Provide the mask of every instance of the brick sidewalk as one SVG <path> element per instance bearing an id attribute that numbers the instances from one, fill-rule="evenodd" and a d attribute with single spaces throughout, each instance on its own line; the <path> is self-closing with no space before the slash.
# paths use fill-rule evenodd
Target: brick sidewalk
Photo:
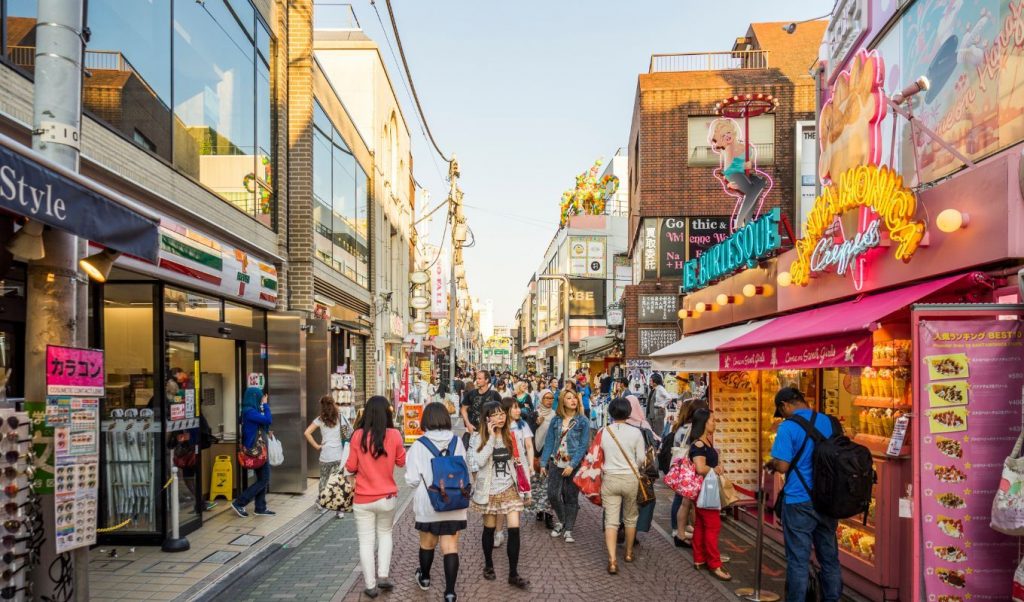
<path id="1" fill-rule="evenodd" d="M 520 591 L 507 584 L 507 559 L 505 545 L 494 550 L 494 559 L 498 580 L 491 582 L 482 578 L 481 522 L 478 514 L 470 513 L 469 527 L 460 538 L 460 571 L 457 588 L 461 602 L 524 601 L 594 602 L 610 600 L 729 600 L 708 578 L 693 569 L 690 557 L 675 548 L 657 532 L 642 534 L 636 562 L 627 565 L 622 558 L 624 553 L 620 547 L 618 575 L 607 575 L 607 554 L 604 547 L 600 509 L 583 500 L 574 535 L 577 543 L 568 544 L 550 537 L 547 530 L 531 516 L 522 529 L 522 545 L 519 571 L 533 583 L 528 591 Z M 445 587 L 440 552 L 436 554 L 431 574 L 432 582 L 430 591 L 422 592 L 412 579 L 418 564 L 418 533 L 413 529 L 414 517 L 410 506 L 398 520 L 395 529 L 395 551 L 390 572 L 397 588 L 390 594 L 383 593 L 377 600 L 440 601 Z M 352 602 L 370 600 L 361 593 L 364 587 L 361 573 L 343 600 Z"/>

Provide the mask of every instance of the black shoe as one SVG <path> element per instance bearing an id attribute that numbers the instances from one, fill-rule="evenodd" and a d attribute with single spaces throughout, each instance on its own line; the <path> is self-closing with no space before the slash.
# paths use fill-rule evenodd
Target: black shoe
<path id="1" fill-rule="evenodd" d="M 492 581 L 496 580 L 496 575 L 495 571 L 493 567 L 485 567 L 483 571 L 483 576 L 485 580 Z"/>
<path id="2" fill-rule="evenodd" d="M 261 511 L 255 511 L 254 514 L 258 516 L 276 516 L 277 513 L 268 509 L 265 509 Z"/>
<path id="3" fill-rule="evenodd" d="M 539 521 L 545 520 L 545 514 L 542 512 L 537 512 L 535 516 L 536 520 L 536 521 L 541 522 Z"/>
<path id="4" fill-rule="evenodd" d="M 508 583 L 513 586 L 521 589 L 525 589 L 529 587 L 530 583 L 527 579 L 519 575 L 509 576 Z"/>
<path id="5" fill-rule="evenodd" d="M 692 542 L 687 539 L 681 539 L 677 537 L 674 537 L 674 543 L 676 547 L 683 548 L 692 548 Z"/>
<path id="6" fill-rule="evenodd" d="M 377 586 L 382 590 L 388 591 L 392 591 L 395 586 L 394 582 L 388 578 L 379 578 Z"/>
<path id="7" fill-rule="evenodd" d="M 380 589 L 378 587 L 369 588 L 365 589 L 363 593 L 369 598 L 374 599 L 378 597 L 380 593 Z"/>
<path id="8" fill-rule="evenodd" d="M 248 512 L 242 507 L 238 505 L 234 502 L 232 502 L 231 507 L 238 516 L 244 518 L 249 516 Z"/>
<path id="9" fill-rule="evenodd" d="M 430 585 L 430 579 L 428 578 L 424 579 L 422 576 L 422 572 L 420 568 L 416 568 L 415 578 L 416 582 L 420 589 L 425 591 L 429 589 Z"/>
<path id="10" fill-rule="evenodd" d="M 545 513 L 543 521 L 544 519 L 546 529 L 550 530 L 554 530 L 554 519 L 551 514 Z"/>

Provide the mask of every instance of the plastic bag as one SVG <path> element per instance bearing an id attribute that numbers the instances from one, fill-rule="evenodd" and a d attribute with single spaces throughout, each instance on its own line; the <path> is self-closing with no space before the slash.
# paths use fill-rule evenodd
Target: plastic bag
<path id="1" fill-rule="evenodd" d="M 705 475 L 697 501 L 697 507 L 703 509 L 721 509 L 721 499 L 720 482 L 717 474 L 712 470 Z"/>
<path id="2" fill-rule="evenodd" d="M 1008 535 L 1015 536 L 1024 535 L 1024 460 L 1021 456 L 1022 448 L 1024 444 L 1024 432 L 1019 437 L 1011 453 L 1004 461 L 1000 484 L 993 499 L 990 526 L 995 530 Z"/>
<path id="3" fill-rule="evenodd" d="M 273 435 L 269 435 L 267 448 L 268 460 L 271 466 L 280 466 L 284 461 L 283 447 L 279 440 L 276 439 Z"/>

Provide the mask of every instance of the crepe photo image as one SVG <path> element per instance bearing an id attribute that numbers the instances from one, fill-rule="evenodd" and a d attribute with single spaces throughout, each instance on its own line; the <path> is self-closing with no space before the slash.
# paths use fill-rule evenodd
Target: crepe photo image
<path id="1" fill-rule="evenodd" d="M 965 407 L 950 407 L 952 408 L 933 409 L 926 411 L 929 421 L 930 434 L 940 433 L 962 432 L 967 430 L 968 412 Z"/>
<path id="2" fill-rule="evenodd" d="M 959 354 L 951 354 L 928 356 L 924 358 L 927 366 L 930 380 L 939 380 L 959 378 L 965 378 L 969 377 L 968 359 L 966 354 L 961 353 Z"/>
<path id="3" fill-rule="evenodd" d="M 968 404 L 968 380 L 952 380 L 943 382 L 931 383 L 927 386 L 930 407 L 964 406 Z"/>

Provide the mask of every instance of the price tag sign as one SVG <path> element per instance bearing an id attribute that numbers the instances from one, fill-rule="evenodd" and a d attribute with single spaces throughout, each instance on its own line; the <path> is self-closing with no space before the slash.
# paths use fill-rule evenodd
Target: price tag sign
<path id="1" fill-rule="evenodd" d="M 898 417 L 895 423 L 893 433 L 891 437 L 887 451 L 887 456 L 899 456 L 903 447 L 909 423 L 910 417 L 906 415 Z"/>
<path id="2" fill-rule="evenodd" d="M 248 386 L 251 387 L 265 388 L 265 377 L 263 373 L 250 373 L 248 376 Z"/>

